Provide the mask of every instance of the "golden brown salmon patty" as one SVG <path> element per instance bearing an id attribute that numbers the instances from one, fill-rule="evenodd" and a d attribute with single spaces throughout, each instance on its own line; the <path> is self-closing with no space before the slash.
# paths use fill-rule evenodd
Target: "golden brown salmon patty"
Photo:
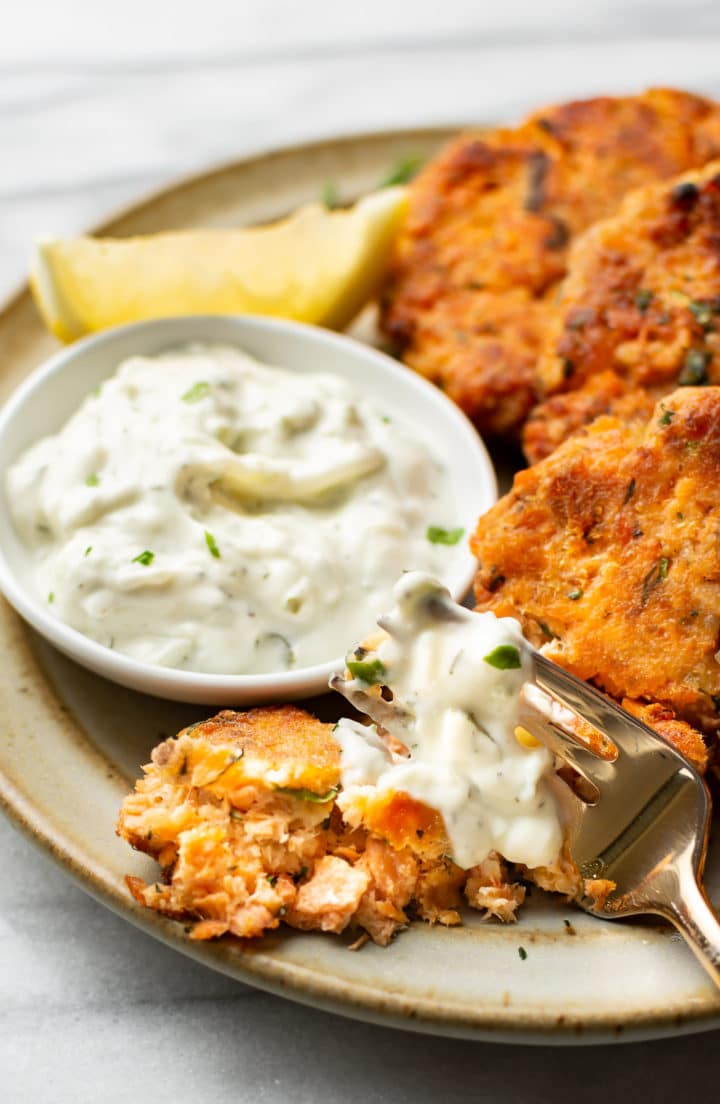
<path id="1" fill-rule="evenodd" d="M 137 901 L 169 916 L 190 922 L 195 940 L 229 933 L 242 937 L 255 937 L 283 922 L 298 929 L 337 932 L 356 928 L 383 945 L 415 915 L 435 923 L 458 924 L 461 901 L 503 920 L 512 920 L 526 893 L 523 885 L 512 879 L 505 863 L 496 855 L 465 872 L 448 857 L 450 848 L 440 815 L 403 793 L 376 793 L 363 787 L 339 806 L 340 752 L 329 726 L 297 708 L 282 705 L 238 713 L 227 711 L 156 746 L 142 778 L 122 805 L 117 834 L 158 861 L 163 873 L 156 884 L 132 876 L 126 880 Z M 540 874 L 557 880 L 558 892 L 571 893 L 578 887 L 565 858 L 560 869 Z"/>
<path id="2" fill-rule="evenodd" d="M 518 617 L 529 640 L 546 647 L 549 656 L 582 679 L 591 680 L 614 697 L 657 702 L 711 734 L 717 729 L 720 697 L 720 573 L 718 551 L 720 528 L 720 387 L 678 389 L 657 405 L 649 419 L 625 422 L 611 416 L 598 418 L 586 431 L 565 442 L 550 457 L 516 476 L 512 490 L 480 519 L 470 544 L 481 563 L 475 584 L 478 608 Z M 701 740 L 681 748 L 703 768 L 707 759 Z"/>
<path id="3" fill-rule="evenodd" d="M 585 421 L 588 409 L 598 407 L 601 393 L 614 390 L 615 396 L 605 409 L 621 410 L 626 401 L 617 406 L 618 393 L 644 387 L 657 399 L 679 385 L 701 385 L 720 381 L 720 161 L 714 161 L 703 169 L 632 193 L 623 202 L 617 215 L 593 226 L 573 245 L 559 303 L 549 322 L 538 370 L 540 386 L 547 395 L 568 394 L 548 400 L 534 410 L 524 431 L 524 448 L 531 462 L 541 458 Z M 608 388 L 609 372 L 613 372 L 616 383 Z"/>
<path id="4" fill-rule="evenodd" d="M 656 89 L 635 97 L 591 99 L 552 107 L 536 113 L 518 128 L 462 133 L 429 164 L 412 185 L 410 215 L 399 241 L 391 277 L 383 300 L 382 323 L 385 333 L 407 364 L 443 388 L 486 433 L 507 434 L 523 423 L 534 403 L 536 362 L 558 281 L 565 275 L 569 243 L 590 225 L 614 212 L 626 192 L 702 165 L 720 154 L 720 112 L 713 102 L 683 92 Z"/>

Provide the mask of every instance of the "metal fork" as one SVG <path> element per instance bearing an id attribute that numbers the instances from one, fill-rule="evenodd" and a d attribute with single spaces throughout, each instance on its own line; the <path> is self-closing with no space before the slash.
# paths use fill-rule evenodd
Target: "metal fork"
<path id="1" fill-rule="evenodd" d="M 638 914 L 656 914 L 670 921 L 679 930 L 716 984 L 720 987 L 720 923 L 702 887 L 711 809 L 709 790 L 700 774 L 669 742 L 593 688 L 572 676 L 540 654 L 535 652 L 535 681 L 526 683 L 521 696 L 520 724 L 567 762 L 584 780 L 584 800 L 577 803 L 576 823 L 572 826 L 570 850 L 583 878 L 606 878 L 616 886 L 604 901 L 581 895 L 577 903 L 590 914 L 612 920 Z"/>

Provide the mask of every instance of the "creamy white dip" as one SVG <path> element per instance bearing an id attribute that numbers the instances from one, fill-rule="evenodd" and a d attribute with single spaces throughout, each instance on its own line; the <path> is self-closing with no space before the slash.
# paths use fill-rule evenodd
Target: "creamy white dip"
<path id="1" fill-rule="evenodd" d="M 328 374 L 300 374 L 262 365 L 234 347 L 192 345 L 154 357 L 130 357 L 79 409 L 56 436 L 39 441 L 7 473 L 7 491 L 16 528 L 28 549 L 35 590 L 61 620 L 102 644 L 151 664 L 215 673 L 259 673 L 329 661 L 366 632 L 389 601 L 394 580 L 408 567 L 444 572 L 460 548 L 428 540 L 428 526 L 452 527 L 457 521 L 450 480 L 428 446 L 391 411 L 382 410 L 341 378 Z"/>
<path id="2" fill-rule="evenodd" d="M 372 786 L 382 790 L 404 792 L 442 813 L 455 861 L 465 869 L 477 865 L 494 850 L 509 860 L 533 867 L 550 864 L 561 850 L 562 832 L 559 811 L 548 782 L 553 769 L 553 756 L 543 747 L 527 748 L 516 739 L 520 690 L 531 674 L 530 650 L 516 621 L 489 613 L 475 613 L 455 605 L 446 589 L 425 573 L 407 573 L 395 587 L 395 608 L 379 622 L 388 634 L 374 651 L 349 656 L 348 665 L 355 677 L 342 691 L 360 707 L 369 682 L 381 683 L 392 691 L 392 700 L 367 709 L 408 751 L 408 757 L 389 751 L 374 725 L 370 729 L 348 719 L 341 720 L 334 731 L 341 748 L 342 788 L 351 800 L 353 786 Z"/>

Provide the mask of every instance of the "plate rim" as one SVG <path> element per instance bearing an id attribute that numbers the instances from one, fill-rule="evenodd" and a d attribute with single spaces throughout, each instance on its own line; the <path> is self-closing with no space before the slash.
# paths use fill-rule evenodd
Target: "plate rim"
<path id="1" fill-rule="evenodd" d="M 69 837 L 0 769 L 0 806 L 14 827 L 54 861 L 83 891 L 141 930 L 198 962 L 256 988 L 343 1016 L 417 1032 L 495 1042 L 541 1045 L 604 1044 L 611 1042 L 629 1042 L 708 1031 L 720 1026 L 720 1008 L 714 1000 L 644 1010 L 639 1014 L 545 1013 L 519 1013 L 511 1004 L 506 1008 L 474 1008 L 471 1015 L 433 1005 L 431 998 L 413 999 L 369 986 L 365 992 L 354 982 L 353 992 L 341 991 L 346 984 L 293 963 L 275 961 L 261 948 L 243 946 L 240 940 L 229 939 L 212 944 L 194 944 L 186 937 L 181 924 L 139 906 L 82 857 Z M 411 127 L 345 133 L 258 150 L 237 158 L 223 160 L 159 186 L 122 205 L 85 233 L 111 235 L 122 221 L 146 213 L 156 202 L 164 202 L 222 176 L 286 157 L 376 141 L 446 140 L 467 124 Z M 23 280 L 0 300 L 0 324 L 30 300 L 29 283 Z M 88 754 L 102 757 L 81 728 Z"/>

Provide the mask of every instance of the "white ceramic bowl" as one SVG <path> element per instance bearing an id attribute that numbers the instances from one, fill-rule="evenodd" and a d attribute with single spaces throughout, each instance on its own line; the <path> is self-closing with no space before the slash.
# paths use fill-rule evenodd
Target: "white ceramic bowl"
<path id="1" fill-rule="evenodd" d="M 193 316 L 146 322 L 108 330 L 63 349 L 28 378 L 0 412 L 0 473 L 4 474 L 17 457 L 39 438 L 57 432 L 88 394 L 129 355 L 151 355 L 193 341 L 235 344 L 260 360 L 300 373 L 329 371 L 361 385 L 364 396 L 380 398 L 384 406 L 398 412 L 398 418 L 426 435 L 455 485 L 459 509 L 458 522 L 470 533 L 479 515 L 494 502 L 497 492 L 494 470 L 480 438 L 464 415 L 437 389 L 390 358 L 354 340 L 322 329 L 281 320 L 242 316 Z M 128 687 L 165 698 L 214 705 L 248 704 L 266 701 L 298 699 L 325 691 L 329 675 L 342 664 L 342 657 L 334 657 L 329 663 L 273 674 L 228 676 L 184 671 L 145 664 L 99 644 L 59 621 L 33 591 L 27 572 L 28 556 L 12 526 L 4 484 L 0 489 L 0 589 L 21 616 L 58 649 L 92 671 Z M 476 564 L 467 548 L 458 551 L 444 581 L 458 601 L 468 592 Z"/>

